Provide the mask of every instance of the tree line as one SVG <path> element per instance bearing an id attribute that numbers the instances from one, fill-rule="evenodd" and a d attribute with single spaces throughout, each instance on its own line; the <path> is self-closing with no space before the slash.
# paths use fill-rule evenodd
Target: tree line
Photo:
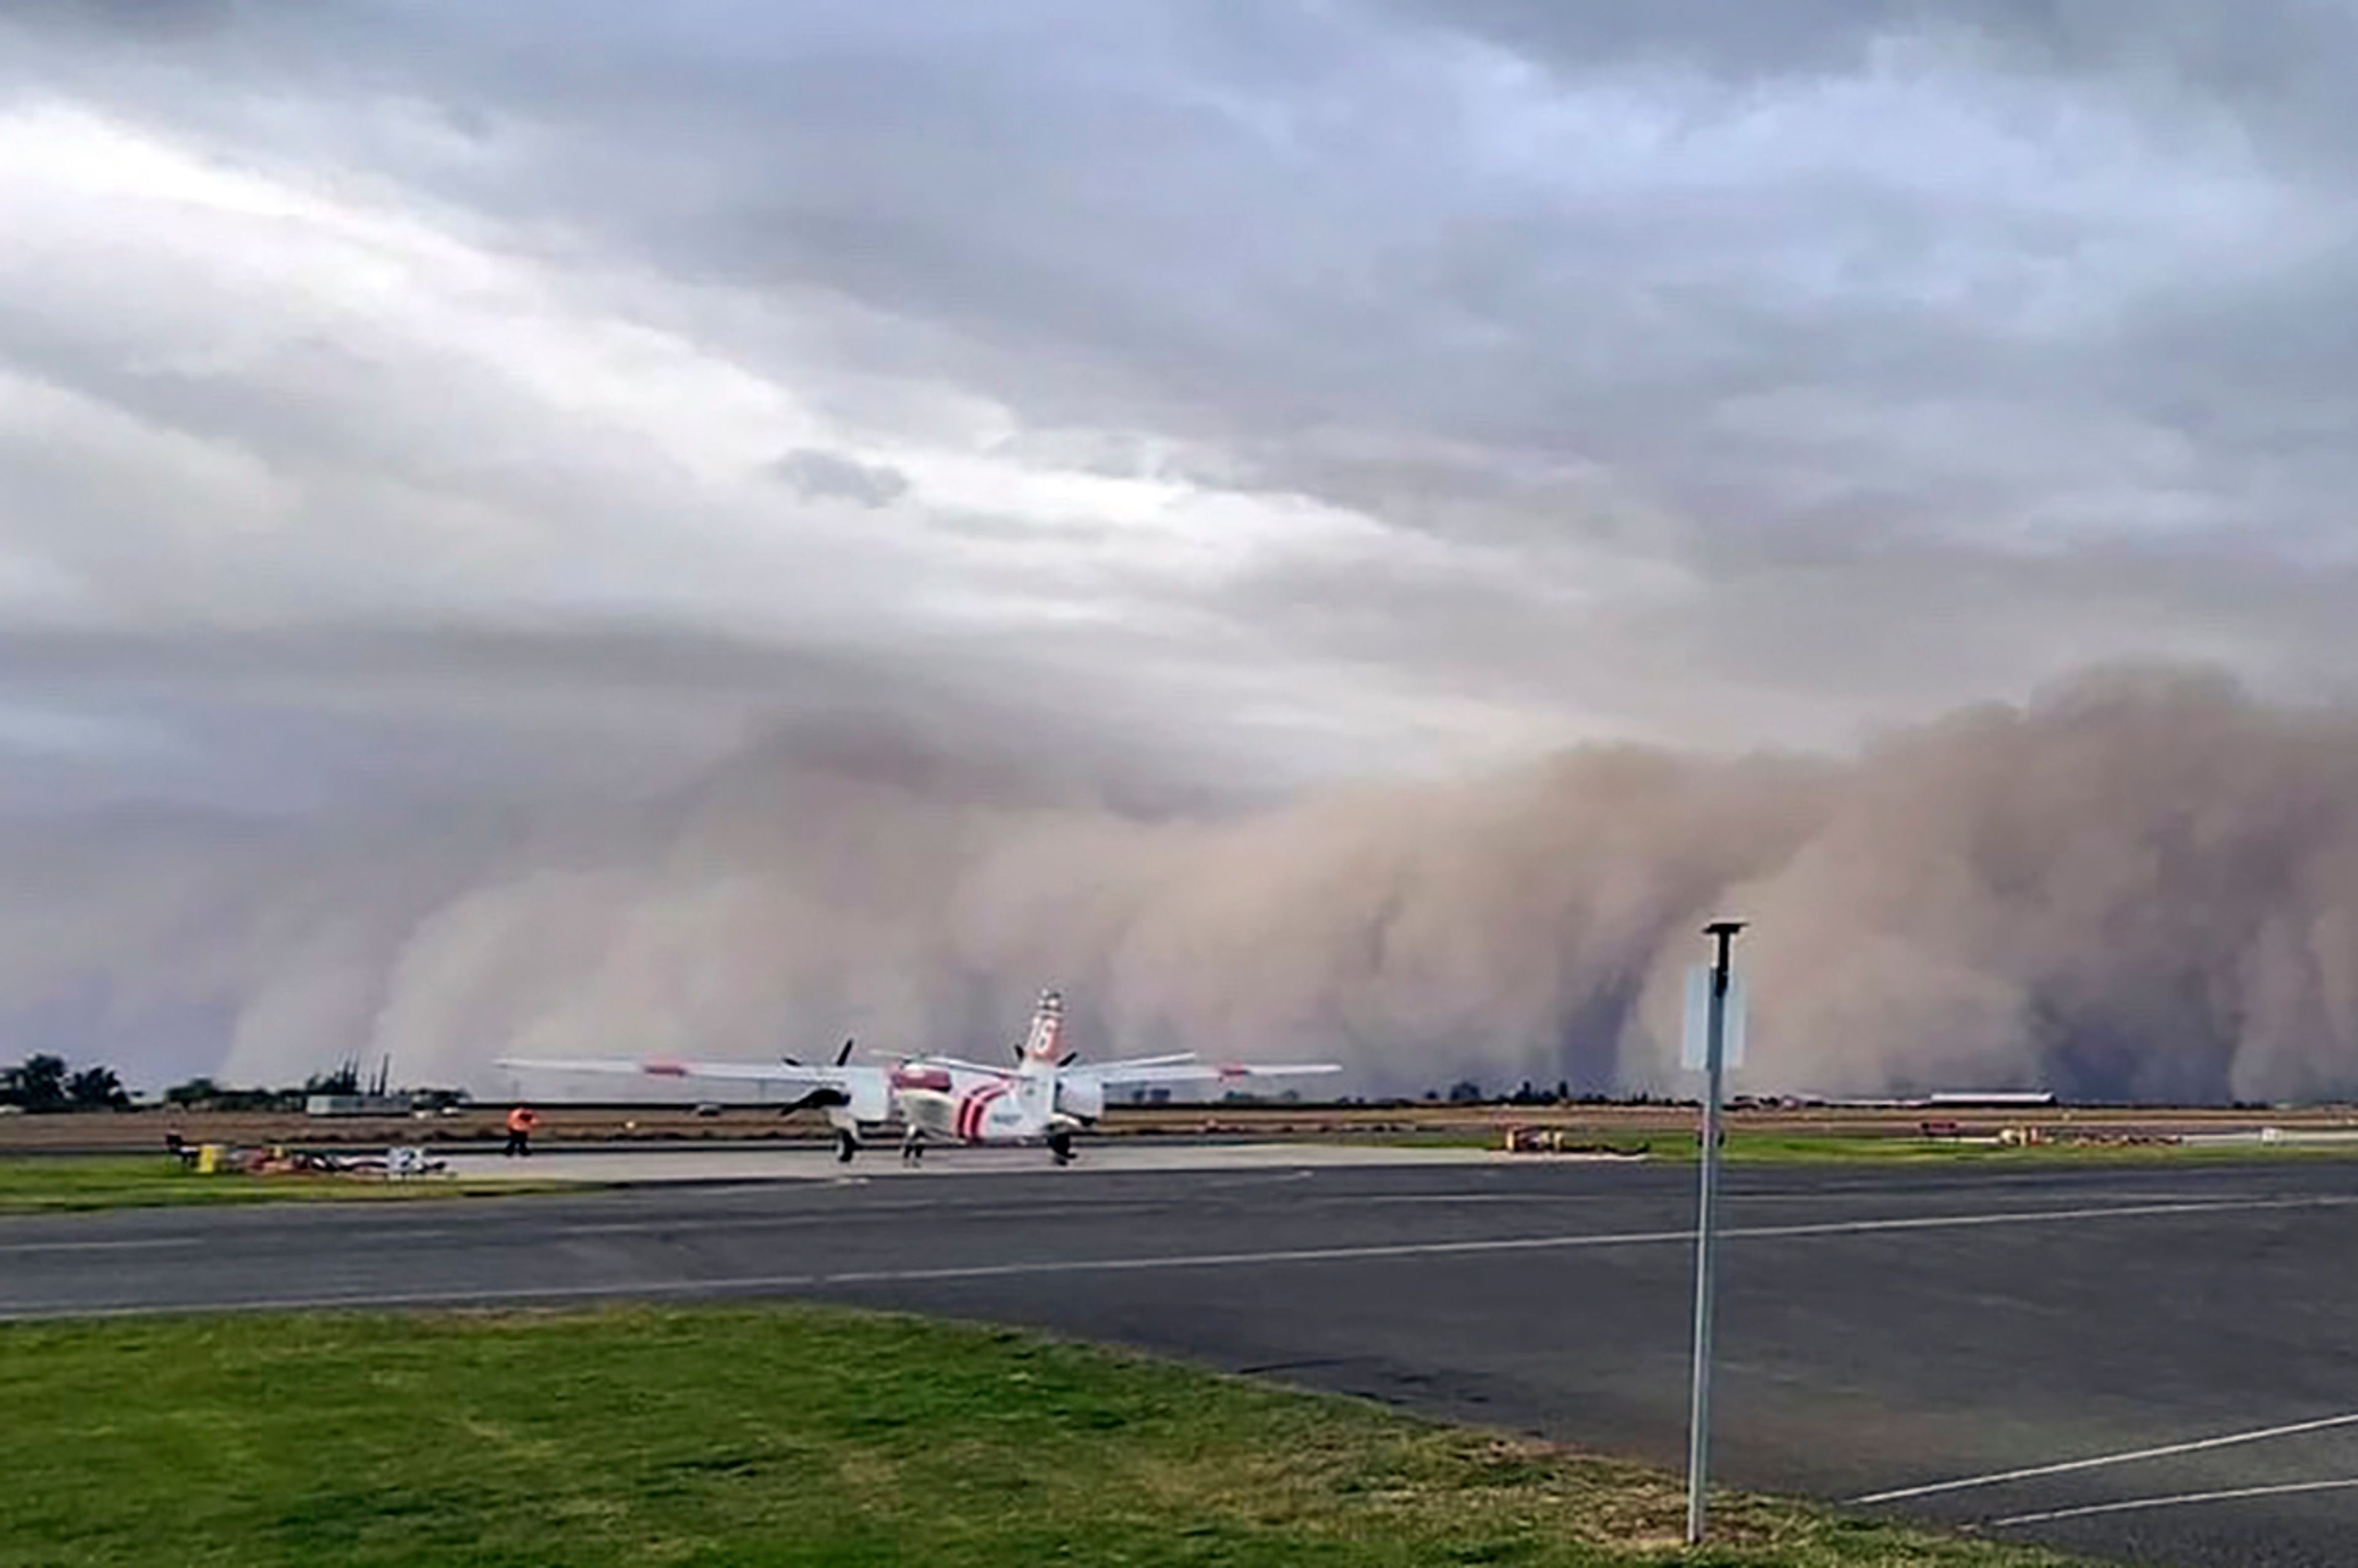
<path id="1" fill-rule="evenodd" d="M 63 1056 L 38 1052 L 14 1066 L 0 1067 L 0 1105 L 30 1114 L 131 1109 L 133 1102 L 114 1069 L 99 1064 L 73 1071 Z M 166 1088 L 160 1098 L 173 1108 L 236 1111 L 289 1111 L 301 1109 L 307 1098 L 313 1094 L 352 1095 L 363 1088 L 357 1068 L 348 1065 L 331 1073 L 313 1076 L 298 1087 L 274 1088 L 225 1087 L 204 1076 Z M 469 1101 L 465 1091 L 438 1089 L 411 1092 L 412 1103 L 433 1109 Z"/>
<path id="2" fill-rule="evenodd" d="M 128 1109 L 132 1102 L 114 1070 L 100 1064 L 71 1072 L 65 1059 L 49 1053 L 36 1053 L 14 1067 L 0 1067 L 0 1106 L 12 1106 L 27 1113 Z"/>

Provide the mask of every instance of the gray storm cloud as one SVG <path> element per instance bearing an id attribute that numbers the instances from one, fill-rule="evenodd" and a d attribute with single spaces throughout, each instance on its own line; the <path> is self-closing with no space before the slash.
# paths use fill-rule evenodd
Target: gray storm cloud
<path id="1" fill-rule="evenodd" d="M 666 1051 L 756 1058 L 820 1048 L 851 1032 L 877 1047 L 998 1051 L 1041 983 L 1065 986 L 1091 1054 L 1183 1047 L 1263 1059 L 1334 1053 L 1351 1065 L 1347 1093 L 1415 1093 L 1469 1075 L 1495 1088 L 1522 1078 L 1621 1089 L 1673 1087 L 1678 981 L 1709 915 L 1741 914 L 1755 1009 L 1748 1087 L 1846 1092 L 2039 1085 L 2078 1097 L 2203 1100 L 2325 1096 L 2358 1087 L 2358 713 L 2266 706 L 2204 672 L 2142 668 L 2086 674 L 2019 708 L 1991 705 L 1886 735 L 1854 759 L 1715 758 L 1636 748 L 1587 747 L 1477 779 L 1326 791 L 1250 810 L 1154 814 L 1105 794 L 1056 746 L 981 726 L 953 741 L 908 720 L 795 727 L 653 801 L 223 829 L 186 818 L 121 818 L 26 836 L 0 875 L 9 1030 L 136 1053 L 201 1046 L 237 1081 L 296 1079 L 351 1054 L 390 1053 L 401 1079 L 501 1088 L 494 1054 Z"/>
<path id="2" fill-rule="evenodd" d="M 0 16 L 0 1041 L 108 1057 L 146 1083 L 205 1069 L 276 1081 L 387 1052 L 406 1079 L 491 1082 L 501 1052 L 806 1052 L 840 1040 L 989 1053 L 1056 981 L 1089 1049 L 1347 1054 L 1359 1093 L 1414 1092 L 1463 1076 L 1663 1088 L 1680 981 L 1709 914 L 1749 917 L 1760 1089 L 2044 1083 L 2076 1095 L 2293 1096 L 2352 1090 L 2350 710 L 2268 705 L 2358 693 L 2348 531 L 2358 214 L 2350 17 L 2329 6 L 1985 5 L 1373 0 L 1260 7 L 798 4 L 793 7 L 30 2 Z M 1814 748 L 2118 658 L 2194 660 L 2236 676 L 2113 673 L 1889 733 L 1858 755 L 1741 758 L 1624 745 L 1529 758 L 1555 737 Z"/>

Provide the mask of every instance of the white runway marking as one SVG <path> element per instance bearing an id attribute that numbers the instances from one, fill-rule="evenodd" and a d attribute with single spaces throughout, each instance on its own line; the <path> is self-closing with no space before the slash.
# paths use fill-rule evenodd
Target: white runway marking
<path id="1" fill-rule="evenodd" d="M 787 1229 L 842 1223 L 850 1217 L 921 1213 L 933 1216 L 952 1215 L 962 1220 L 1004 1217 L 1037 1218 L 1044 1214 L 1097 1216 L 1152 1213 L 1170 1206 L 1167 1201 L 1133 1200 L 1069 1203 L 1050 1209 L 1001 1203 L 951 1205 L 941 1200 L 881 1201 L 855 1210 L 816 1208 L 783 1210 L 751 1216 L 582 1222 L 545 1227 L 535 1233 L 541 1238 L 644 1234 L 667 1235 L 688 1239 L 713 1233 Z M 444 1241 L 482 1237 L 482 1233 L 439 1223 L 421 1226 L 389 1225 L 374 1233 L 387 1242 Z M 170 1245 L 197 1245 L 196 1241 L 174 1241 Z"/>
<path id="2" fill-rule="evenodd" d="M 280 1298 L 222 1303 L 130 1303 L 83 1308 L 41 1303 L 0 1303 L 0 1317 L 114 1316 L 161 1311 L 230 1311 L 445 1304 L 467 1302 L 589 1299 L 730 1291 L 779 1291 L 859 1284 L 919 1283 L 1068 1274 L 1138 1272 L 1311 1262 L 1331 1262 L 1693 1243 L 1692 1228 L 1638 1231 L 1104 1259 L 1084 1259 L 539 1287 L 520 1287 Z M 1721 1233 L 1728 1238 L 1782 1238 L 2042 1224 L 2205 1213 L 2332 1208 L 2358 1203 L 2358 1197 L 2328 1196 L 2143 1205 L 1730 1227 Z"/>
<path id="3" fill-rule="evenodd" d="M 1849 1500 L 1855 1506 L 1874 1505 L 2143 1461 L 2169 1457 L 2358 1424 L 2358 1411 L 2303 1422 L 2158 1446 L 1887 1491 Z"/>
<path id="4" fill-rule="evenodd" d="M 687 1239 L 709 1233 L 784 1229 L 841 1223 L 848 1217 L 843 1211 L 815 1210 L 740 1218 L 593 1222 L 551 1227 L 542 1234 L 553 1237 L 664 1235 Z M 1015 1206 L 963 1207 L 954 1211 L 958 1219 L 1036 1218 L 1041 1213 L 1080 1214 L 1094 1217 L 1125 1214 L 1152 1214 L 1166 1206 L 1143 1202 L 1098 1205 L 1044 1211 Z M 942 1213 L 941 1206 L 931 1204 L 876 1205 L 858 1212 L 862 1216 L 914 1212 Z M 465 1232 L 445 1229 L 432 1234 L 443 1237 L 458 1237 Z"/>
<path id="5" fill-rule="evenodd" d="M 1407 1257 L 1570 1249 L 1634 1245 L 1692 1244 L 1693 1228 L 1636 1232 L 1590 1233 L 1541 1237 L 1395 1243 L 1111 1260 L 1065 1260 L 841 1272 L 814 1278 L 827 1283 L 877 1283 L 1067 1272 L 1125 1271 L 1296 1262 L 1347 1261 Z M 2218 1211 L 2346 1206 L 2358 1198 L 2329 1197 L 2120 1206 L 1726 1227 L 1719 1233 L 1726 1238 L 1772 1238 L 2027 1224 Z"/>
<path id="6" fill-rule="evenodd" d="M 154 1238 L 66 1241 L 0 1243 L 0 1254 L 133 1250 L 197 1247 L 203 1244 L 200 1238 Z"/>
<path id="7" fill-rule="evenodd" d="M 1984 1529 L 2039 1524 L 2080 1518 L 2161 1508 L 2239 1499 L 2358 1488 L 2358 1477 L 2331 1480 L 2272 1485 L 2176 1495 L 2064 1509 L 2015 1516 L 1987 1521 Z"/>

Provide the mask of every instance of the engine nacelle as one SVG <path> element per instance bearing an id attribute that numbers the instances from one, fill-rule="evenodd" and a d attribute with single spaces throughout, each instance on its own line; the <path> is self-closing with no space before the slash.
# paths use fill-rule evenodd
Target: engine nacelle
<path id="1" fill-rule="evenodd" d="M 1085 1121 L 1093 1121 L 1103 1116 L 1105 1104 L 1104 1085 L 1092 1078 L 1060 1078 L 1056 1083 L 1055 1102 L 1059 1111 Z"/>
<path id="2" fill-rule="evenodd" d="M 842 1087 L 825 1085 L 817 1087 L 783 1108 L 789 1112 L 803 1109 L 819 1109 L 825 1111 L 830 1123 L 838 1127 L 878 1124 L 886 1121 L 891 1112 L 890 1089 L 886 1073 L 881 1069 L 858 1068 L 850 1070 Z"/>

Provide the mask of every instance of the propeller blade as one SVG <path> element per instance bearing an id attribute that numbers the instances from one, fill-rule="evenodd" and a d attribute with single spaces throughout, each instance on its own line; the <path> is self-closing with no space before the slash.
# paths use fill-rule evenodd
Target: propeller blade
<path id="1" fill-rule="evenodd" d="M 802 1065 L 796 1057 L 791 1054 L 784 1054 L 781 1059 L 784 1065 L 798 1066 Z"/>
<path id="2" fill-rule="evenodd" d="M 849 1037 L 845 1042 L 836 1060 L 836 1065 L 840 1066 L 846 1065 L 854 1048 L 856 1037 Z"/>
<path id="3" fill-rule="evenodd" d="M 1058 1063 L 1059 1067 L 1067 1067 L 1078 1061 L 1081 1054 L 1076 1050 L 1066 1054 Z"/>

